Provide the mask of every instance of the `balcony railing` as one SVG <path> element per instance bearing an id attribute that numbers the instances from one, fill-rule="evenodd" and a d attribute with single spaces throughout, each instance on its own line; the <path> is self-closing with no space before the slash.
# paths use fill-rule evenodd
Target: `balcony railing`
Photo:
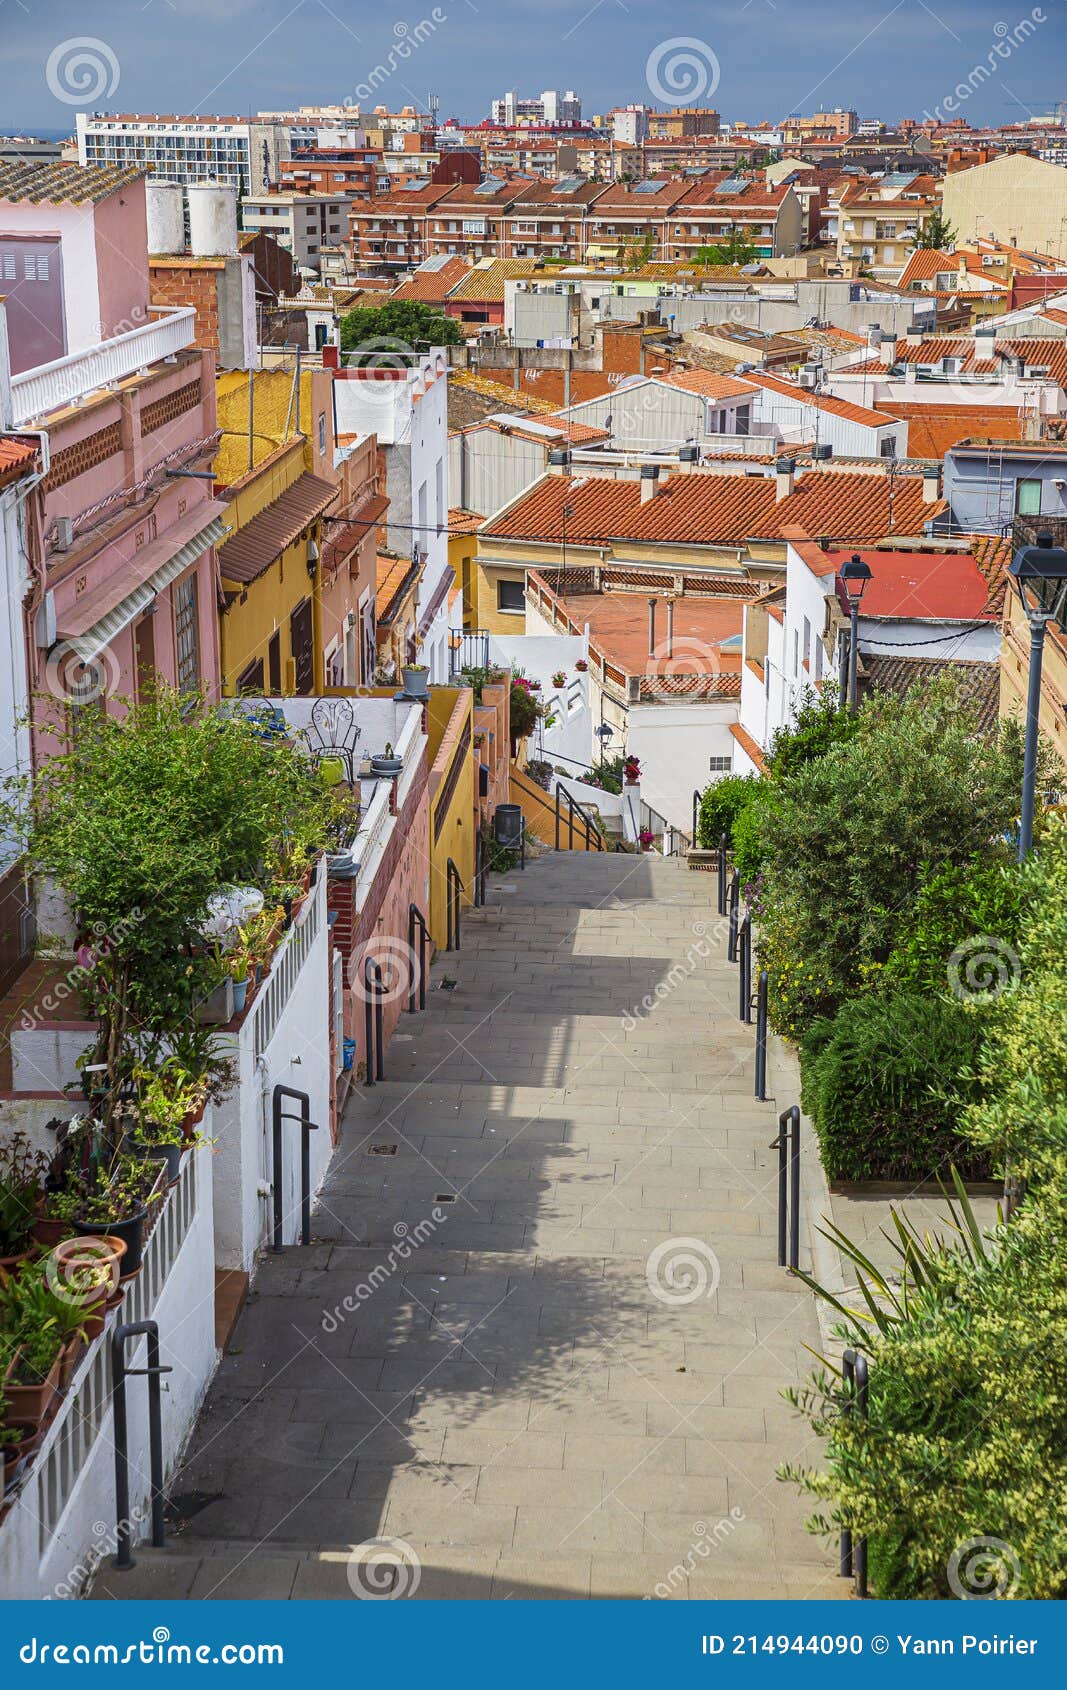
<path id="1" fill-rule="evenodd" d="M 13 426 L 18 427 L 57 409 L 70 406 L 92 392 L 119 382 L 195 343 L 195 308 L 149 307 L 156 320 L 126 331 L 108 340 L 28 370 L 12 377 Z"/>

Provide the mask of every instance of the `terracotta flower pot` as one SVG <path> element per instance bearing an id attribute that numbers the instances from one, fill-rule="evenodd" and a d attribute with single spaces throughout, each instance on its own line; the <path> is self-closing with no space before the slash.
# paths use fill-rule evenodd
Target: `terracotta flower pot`
<path id="1" fill-rule="evenodd" d="M 39 1213 L 34 1223 L 33 1234 L 36 1243 L 46 1247 L 52 1247 L 70 1236 L 72 1229 L 69 1221 L 51 1217 L 43 1213 Z"/>
<path id="2" fill-rule="evenodd" d="M 20 1433 L 18 1440 L 0 1445 L 0 1460 L 2 1464 L 2 1486 L 4 1495 L 9 1493 L 32 1461 L 44 1431 L 38 1424 L 16 1418 L 10 1413 L 5 1424 Z"/>
<path id="3" fill-rule="evenodd" d="M 13 1383 L 10 1375 L 5 1383 L 4 1392 L 8 1406 L 7 1413 L 8 1421 L 40 1426 L 49 1414 L 53 1406 L 60 1388 L 63 1354 L 62 1349 L 56 1356 L 45 1378 L 39 1382 L 31 1384 Z M 10 1373 L 14 1374 L 17 1370 L 18 1354 L 15 1355 Z"/>

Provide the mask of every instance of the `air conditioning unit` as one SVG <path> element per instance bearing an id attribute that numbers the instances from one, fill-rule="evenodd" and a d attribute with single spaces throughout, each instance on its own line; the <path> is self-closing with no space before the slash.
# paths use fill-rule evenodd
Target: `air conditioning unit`
<path id="1" fill-rule="evenodd" d="M 58 516 L 55 520 L 53 531 L 52 550 L 56 552 L 64 552 L 70 549 L 73 538 L 73 519 L 69 516 Z"/>
<path id="2" fill-rule="evenodd" d="M 801 366 L 798 375 L 798 383 L 800 387 L 811 390 L 817 386 L 821 372 L 819 366 L 812 364 Z"/>

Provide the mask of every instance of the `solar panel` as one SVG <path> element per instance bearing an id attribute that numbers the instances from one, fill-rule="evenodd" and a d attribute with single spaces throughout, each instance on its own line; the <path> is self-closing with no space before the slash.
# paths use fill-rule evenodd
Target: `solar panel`
<path id="1" fill-rule="evenodd" d="M 734 194 L 743 191 L 748 185 L 748 179 L 734 176 L 726 179 L 719 185 L 717 192 L 721 194 Z"/>
<path id="2" fill-rule="evenodd" d="M 664 185 L 663 180 L 647 179 L 634 185 L 632 190 L 634 194 L 641 194 L 658 193 Z"/>
<path id="3" fill-rule="evenodd" d="M 504 179 L 492 176 L 484 179 L 474 190 L 475 195 L 491 196 L 505 186 Z"/>
<path id="4" fill-rule="evenodd" d="M 563 194 L 573 193 L 579 188 L 585 185 L 585 178 L 580 175 L 570 175 L 561 178 L 557 184 L 557 192 Z"/>

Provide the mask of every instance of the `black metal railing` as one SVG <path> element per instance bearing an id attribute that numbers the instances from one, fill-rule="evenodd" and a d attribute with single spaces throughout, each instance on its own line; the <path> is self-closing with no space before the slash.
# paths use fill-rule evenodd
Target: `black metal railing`
<path id="1" fill-rule="evenodd" d="M 408 944 L 411 966 L 408 1002 L 408 1013 L 415 1013 L 416 985 L 418 990 L 419 1010 L 426 1010 L 426 982 L 429 940 L 426 919 L 416 904 L 409 903 Z M 419 936 L 418 953 L 415 948 L 416 928 Z"/>
<path id="2" fill-rule="evenodd" d="M 450 675 L 459 676 L 464 670 L 489 668 L 490 655 L 490 633 L 486 630 L 479 629 L 463 632 L 456 646 L 450 650 Z"/>
<path id="3" fill-rule="evenodd" d="M 756 1050 L 755 1073 L 755 1096 L 758 1101 L 766 1101 L 769 1000 L 769 990 L 768 971 L 761 970 L 758 977 L 756 1000 Z"/>
<path id="4" fill-rule="evenodd" d="M 728 904 L 728 934 L 727 957 L 729 962 L 734 963 L 738 960 L 738 940 L 740 916 L 740 876 L 735 868 L 730 876 Z"/>
<path id="5" fill-rule="evenodd" d="M 849 1348 L 844 1351 L 842 1359 L 842 1383 L 851 1393 L 851 1398 L 844 1411 L 850 1418 L 857 1415 L 866 1421 L 869 1411 L 869 1370 L 867 1358 L 862 1351 Z M 851 1529 L 845 1527 L 840 1534 L 840 1576 L 853 1578 L 855 1595 L 864 1600 L 868 1594 L 867 1540 L 865 1535 L 854 1540 Z"/>
<path id="6" fill-rule="evenodd" d="M 752 1023 L 752 931 L 751 914 L 747 909 L 740 921 L 738 933 L 739 995 L 739 1018 L 745 1026 Z"/>
<path id="7" fill-rule="evenodd" d="M 698 845 L 698 820 L 702 795 L 698 790 L 694 790 L 692 798 L 692 844 L 695 850 Z"/>
<path id="8" fill-rule="evenodd" d="M 460 914 L 461 908 L 461 897 L 464 887 L 460 874 L 453 860 L 449 857 L 446 864 L 447 916 L 447 951 L 459 950 L 461 946 Z"/>
<path id="9" fill-rule="evenodd" d="M 779 1114 L 779 1133 L 769 1148 L 778 1149 L 778 1265 L 795 1271 L 799 1265 L 800 1202 L 800 1106 L 794 1105 Z"/>
<path id="10" fill-rule="evenodd" d="M 368 1088 L 384 1078 L 384 983 L 381 967 L 368 955 L 363 962 L 366 1067 L 365 1084 Z"/>
<path id="11" fill-rule="evenodd" d="M 727 855 L 727 835 L 724 830 L 721 835 L 718 850 L 718 914 L 724 917 L 727 913 L 727 874 L 728 870 Z"/>
<path id="12" fill-rule="evenodd" d="M 473 907 L 477 909 L 484 905 L 485 895 L 485 879 L 487 871 L 487 849 L 485 835 L 480 825 L 475 830 L 475 856 L 473 890 Z"/>
<path id="13" fill-rule="evenodd" d="M 161 1410 L 161 1375 L 174 1369 L 160 1364 L 159 1325 L 152 1318 L 117 1326 L 111 1337 L 111 1362 L 117 1529 L 115 1567 L 124 1571 L 132 1568 L 132 1521 L 130 1503 L 126 1378 L 133 1376 L 147 1376 L 148 1382 L 150 1469 L 151 1540 L 153 1548 L 164 1546 L 164 1473 Z M 147 1337 L 147 1365 L 143 1368 L 126 1368 L 125 1346 L 128 1339 L 142 1335 Z"/>
<path id="14" fill-rule="evenodd" d="M 574 849 L 574 838 L 576 817 L 581 825 L 579 837 L 586 850 L 593 849 L 601 852 L 604 848 L 603 839 L 598 828 L 582 805 L 561 783 L 557 782 L 555 796 L 555 850 L 561 849 L 561 798 L 566 801 L 566 814 L 563 819 L 567 828 L 568 838 L 567 849 Z"/>
<path id="15" fill-rule="evenodd" d="M 310 1130 L 317 1130 L 317 1124 L 310 1120 L 310 1096 L 306 1093 L 278 1084 L 273 1087 L 272 1101 L 273 1203 L 273 1230 L 272 1249 L 274 1253 L 282 1253 L 284 1208 L 282 1181 L 283 1159 L 283 1120 L 299 1120 L 301 1127 L 301 1243 L 306 1246 L 311 1242 L 310 1155 Z M 283 1099 L 295 1100 L 300 1106 L 299 1115 L 283 1108 Z"/>

